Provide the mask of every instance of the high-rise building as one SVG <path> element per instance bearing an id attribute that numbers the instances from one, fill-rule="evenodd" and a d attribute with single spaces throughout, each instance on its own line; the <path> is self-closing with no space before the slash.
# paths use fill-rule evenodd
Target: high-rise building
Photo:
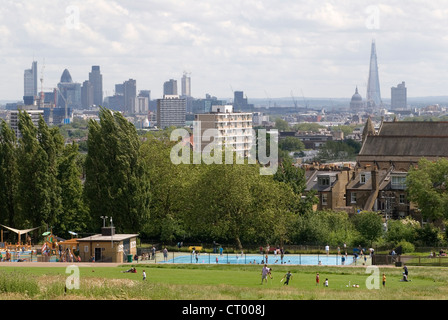
<path id="1" fill-rule="evenodd" d="M 64 108 L 66 107 L 72 109 L 82 109 L 81 88 L 81 84 L 73 82 L 72 78 L 68 70 L 65 69 L 57 86 L 59 92 L 57 101 L 58 103 L 58 107 Z"/>
<path id="2" fill-rule="evenodd" d="M 391 90 L 391 109 L 393 110 L 402 109 L 406 109 L 407 105 L 407 89 L 405 85 L 405 84 L 404 80 L 402 83 L 397 85 L 396 87 L 392 87 Z"/>
<path id="3" fill-rule="evenodd" d="M 31 97 L 36 98 L 38 94 L 37 72 L 37 61 L 33 61 L 30 69 L 25 69 L 24 74 L 24 97 Z"/>
<path id="4" fill-rule="evenodd" d="M 10 124 L 11 128 L 15 133 L 17 138 L 20 138 L 21 136 L 18 123 L 19 123 L 19 111 L 20 110 L 16 109 L 15 110 L 11 110 L 10 115 Z M 44 115 L 44 110 L 32 109 L 25 108 L 27 109 L 20 109 L 23 111 L 27 112 L 28 114 L 31 118 L 32 123 L 36 126 L 38 126 L 38 122 L 40 118 L 40 117 Z"/>
<path id="5" fill-rule="evenodd" d="M 163 86 L 163 95 L 178 95 L 177 84 L 177 80 L 171 79 L 170 80 L 165 82 Z"/>
<path id="6" fill-rule="evenodd" d="M 100 72 L 100 67 L 98 66 L 92 66 L 92 70 L 89 74 L 89 82 L 92 84 L 93 88 L 93 103 L 97 106 L 102 105 L 103 101 L 103 90 L 102 79 L 102 75 Z"/>
<path id="7" fill-rule="evenodd" d="M 157 99 L 157 126 L 162 129 L 170 126 L 181 127 L 185 126 L 186 116 L 186 104 L 185 99 L 181 98 L 177 95 L 164 95 L 164 99 Z"/>
<path id="8" fill-rule="evenodd" d="M 118 95 L 124 95 L 124 84 L 115 84 L 115 94 Z"/>
<path id="9" fill-rule="evenodd" d="M 235 91 L 234 94 L 233 109 L 236 111 L 253 111 L 254 107 L 254 105 L 252 104 L 248 104 L 248 102 L 247 98 L 244 97 L 244 92 L 242 91 Z"/>
<path id="10" fill-rule="evenodd" d="M 90 81 L 86 79 L 83 83 L 81 90 L 82 108 L 87 109 L 94 105 L 94 87 Z"/>
<path id="11" fill-rule="evenodd" d="M 123 83 L 124 107 L 124 113 L 128 115 L 131 114 L 135 113 L 135 103 L 137 95 L 136 82 L 137 81 L 133 79 L 129 79 Z"/>
<path id="12" fill-rule="evenodd" d="M 205 99 L 194 99 L 192 102 L 192 113 L 196 114 L 203 113 L 210 113 L 212 110 L 212 106 L 217 105 L 225 105 L 225 101 L 221 100 L 219 100 L 214 96 L 209 95 L 211 94 L 206 94 L 206 95 Z"/>
<path id="13" fill-rule="evenodd" d="M 233 151 L 240 156 L 245 158 L 249 157 L 250 152 L 254 138 L 252 130 L 252 112 L 233 112 L 233 105 L 214 105 L 211 112 L 204 114 L 196 114 L 195 117 L 196 122 L 195 125 L 200 125 L 201 138 L 203 136 L 205 131 L 209 129 L 215 129 L 216 136 L 207 141 L 201 141 L 201 151 L 214 140 L 217 145 Z"/>
<path id="14" fill-rule="evenodd" d="M 191 78 L 188 73 L 184 72 L 183 76 L 181 80 L 181 84 L 182 96 L 190 97 L 191 95 Z"/>
<path id="15" fill-rule="evenodd" d="M 382 106 L 382 103 L 380 90 L 379 77 L 377 60 L 376 45 L 373 39 L 371 46 L 370 66 L 367 87 L 367 93 L 366 97 L 367 101 L 367 107 L 371 109 L 374 108 L 378 108 Z"/>

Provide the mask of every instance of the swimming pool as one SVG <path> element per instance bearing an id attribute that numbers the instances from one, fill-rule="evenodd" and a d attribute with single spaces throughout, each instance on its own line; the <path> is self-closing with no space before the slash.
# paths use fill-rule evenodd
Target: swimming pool
<path id="1" fill-rule="evenodd" d="M 159 263 L 191 263 L 214 264 L 261 264 L 266 263 L 272 265 L 276 264 L 281 265 L 283 264 L 290 265 L 350 265 L 355 263 L 352 256 L 350 256 L 343 261 L 343 256 L 339 255 L 310 255 L 306 254 L 288 255 L 284 255 L 283 260 L 281 259 L 280 255 L 269 255 L 267 261 L 265 261 L 265 257 L 261 255 L 255 255 L 246 254 L 248 255 L 225 254 L 221 255 L 217 254 L 204 254 L 194 255 L 191 254 L 187 255 L 183 255 L 175 257 L 166 261 L 159 261 Z"/>

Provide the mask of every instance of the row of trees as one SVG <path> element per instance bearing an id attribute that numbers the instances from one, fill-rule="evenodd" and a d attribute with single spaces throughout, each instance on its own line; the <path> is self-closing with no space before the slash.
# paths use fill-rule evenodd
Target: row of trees
<path id="1" fill-rule="evenodd" d="M 19 111 L 19 122 L 20 138 L 17 140 L 15 133 L 5 121 L 1 122 L 0 139 L 0 220 L 2 224 L 18 228 L 42 227 L 47 230 L 52 229 L 58 236 L 69 237 L 69 231 L 80 233 L 97 232 L 101 224 L 100 217 L 105 215 L 112 216 L 119 232 L 130 231 L 138 232 L 149 217 L 149 185 L 144 169 L 139 163 L 140 142 L 135 129 L 120 113 L 112 113 L 104 108 L 101 112 L 99 123 L 93 120 L 89 122 L 89 151 L 87 155 L 80 153 L 76 143 L 67 144 L 58 127 L 49 127 L 41 116 L 36 127 L 26 111 Z"/>
<path id="2" fill-rule="evenodd" d="M 15 132 L 2 120 L 0 135 L 0 221 L 4 224 L 18 228 L 43 226 L 49 228 L 53 227 L 65 235 L 69 231 L 81 231 L 89 226 L 89 216 L 83 200 L 83 190 L 80 178 L 81 171 L 79 154 L 77 144 L 64 145 L 64 138 L 60 134 L 58 128 L 49 128 L 42 117 L 35 127 L 29 115 L 25 112 L 19 112 L 19 129 L 21 133 L 21 138 L 17 140 Z"/>

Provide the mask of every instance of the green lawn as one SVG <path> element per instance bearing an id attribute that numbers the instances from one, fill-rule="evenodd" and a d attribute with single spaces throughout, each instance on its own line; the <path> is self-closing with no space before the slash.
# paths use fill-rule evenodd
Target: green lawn
<path id="1" fill-rule="evenodd" d="M 371 273 L 366 273 L 366 267 L 292 266 L 274 266 L 272 273 L 273 279 L 269 279 L 268 283 L 261 284 L 261 266 L 257 265 L 148 265 L 136 264 L 137 273 L 122 273 L 131 266 L 103 267 L 99 264 L 94 267 L 79 267 L 80 288 L 64 292 L 65 282 L 70 275 L 64 267 L 17 267 L 9 266 L 0 268 L 0 299 L 91 299 L 186 300 L 287 300 L 291 299 L 316 300 L 446 300 L 448 296 L 448 269 L 443 267 L 409 267 L 409 282 L 401 282 L 402 268 L 390 267 L 379 268 L 377 282 L 379 288 L 367 289 L 369 283 L 374 284 Z M 280 280 L 289 269 L 293 275 L 288 287 Z M 382 288 L 381 279 L 383 271 L 387 276 L 386 287 Z M 320 275 L 320 285 L 316 286 L 315 277 L 317 271 Z M 146 269 L 147 281 L 142 280 L 142 269 Z M 323 287 L 325 278 L 329 278 L 329 287 Z M 351 287 L 356 283 L 360 287 Z"/>

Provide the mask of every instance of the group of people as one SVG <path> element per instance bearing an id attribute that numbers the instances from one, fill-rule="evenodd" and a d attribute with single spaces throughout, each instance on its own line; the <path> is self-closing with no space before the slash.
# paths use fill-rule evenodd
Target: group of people
<path id="1" fill-rule="evenodd" d="M 123 271 L 120 272 L 127 273 L 137 273 L 137 271 L 135 267 L 133 267 L 127 270 Z M 142 274 L 143 280 L 146 280 L 146 271 L 144 270 L 143 269 Z"/>
<path id="2" fill-rule="evenodd" d="M 81 262 L 81 258 L 79 254 L 77 255 L 75 255 L 73 251 L 68 248 L 67 247 L 64 251 L 62 245 L 59 245 L 58 250 L 59 259 L 56 261 L 65 262 Z"/>
<path id="3" fill-rule="evenodd" d="M 269 279 L 273 279 L 272 273 L 272 268 L 269 268 L 265 263 L 264 265 L 261 272 L 262 279 L 261 277 L 261 283 L 262 285 L 265 281 L 267 283 L 269 277 Z M 285 279 L 284 285 L 289 285 L 289 281 L 291 280 L 293 276 L 289 270 L 283 277 L 279 282 L 283 282 Z M 404 265 L 403 270 L 403 277 L 400 281 L 408 282 L 409 281 L 408 276 L 409 274 L 408 269 L 406 265 Z M 316 272 L 315 283 L 316 281 L 316 286 L 319 286 L 320 282 L 320 274 Z M 382 284 L 384 288 L 386 285 L 386 276 L 384 272 L 382 275 Z M 327 277 L 323 283 L 324 287 L 329 287 L 329 281 Z M 353 287 L 359 287 L 359 285 L 355 284 L 354 283 Z"/>
<path id="4" fill-rule="evenodd" d="M 273 279 L 272 274 L 272 268 L 267 267 L 266 263 L 265 265 L 264 263 L 261 274 L 262 275 L 261 284 L 263 284 L 263 282 L 268 282 L 268 276 L 271 280 Z M 280 281 L 281 282 L 283 282 L 285 279 L 284 285 L 289 285 L 289 281 L 291 280 L 292 276 L 291 272 L 289 270 Z"/>

